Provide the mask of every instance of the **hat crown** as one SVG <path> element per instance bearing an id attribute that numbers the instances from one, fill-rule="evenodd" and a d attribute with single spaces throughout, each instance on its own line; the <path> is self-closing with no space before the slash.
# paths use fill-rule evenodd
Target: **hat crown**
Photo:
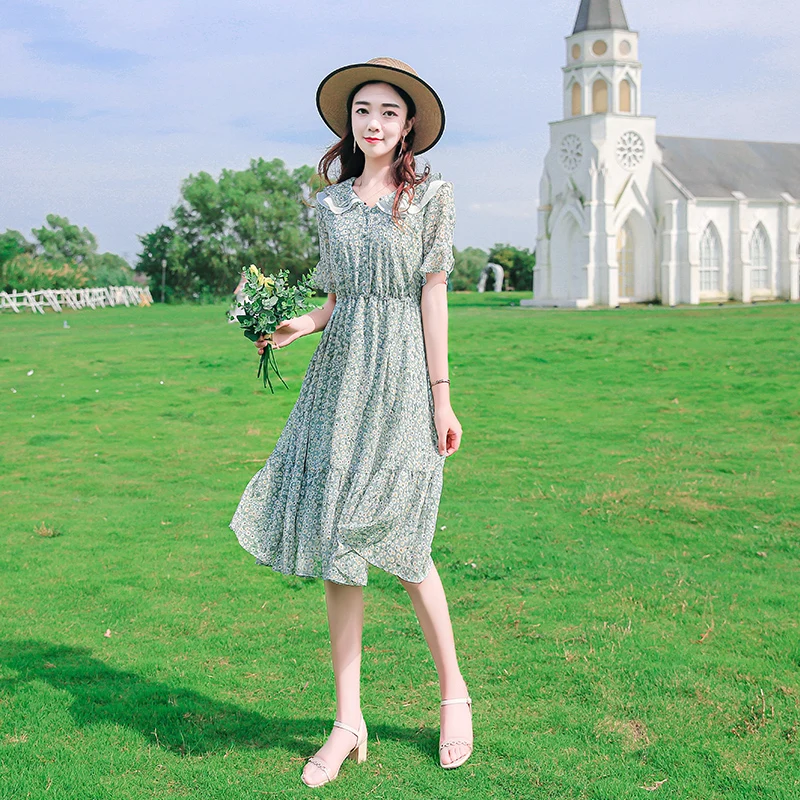
<path id="1" fill-rule="evenodd" d="M 351 112 L 348 103 L 356 87 L 372 82 L 387 82 L 406 92 L 414 102 L 415 112 L 413 152 L 419 154 L 433 147 L 443 134 L 445 122 L 444 108 L 440 98 L 433 88 L 421 78 L 411 66 L 398 59 L 383 56 L 338 68 L 326 76 L 317 89 L 317 107 L 324 121 L 334 133 L 343 138 L 352 132 L 349 116 Z"/>
<path id="2" fill-rule="evenodd" d="M 378 57 L 369 60 L 365 63 L 381 66 L 385 66 L 405 71 L 415 76 L 419 77 L 417 72 L 409 65 L 397 59 L 389 57 Z"/>

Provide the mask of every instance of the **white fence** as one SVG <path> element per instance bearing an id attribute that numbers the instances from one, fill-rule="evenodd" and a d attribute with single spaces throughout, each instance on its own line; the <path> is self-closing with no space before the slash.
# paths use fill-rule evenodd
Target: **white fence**
<path id="1" fill-rule="evenodd" d="M 31 291 L 0 292 L 0 310 L 12 309 L 16 314 L 25 309 L 44 314 L 47 307 L 61 313 L 63 307 L 75 309 L 124 305 L 149 306 L 153 301 L 149 288 L 136 286 L 112 286 L 80 289 L 50 289 Z"/>

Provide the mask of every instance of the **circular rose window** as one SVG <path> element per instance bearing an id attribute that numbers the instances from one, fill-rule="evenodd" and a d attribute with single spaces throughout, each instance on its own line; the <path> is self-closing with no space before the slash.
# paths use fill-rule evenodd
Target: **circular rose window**
<path id="1" fill-rule="evenodd" d="M 644 156 L 645 146 L 642 137 L 637 133 L 633 131 L 628 131 L 621 136 L 617 144 L 616 152 L 617 158 L 621 166 L 628 170 L 634 170 L 642 161 Z"/>
<path id="2" fill-rule="evenodd" d="M 579 137 L 573 134 L 569 134 L 562 139 L 559 149 L 559 161 L 567 172 L 573 172 L 581 162 L 583 157 L 583 146 Z"/>
<path id="3" fill-rule="evenodd" d="M 593 45 L 592 49 L 594 54 L 598 56 L 604 55 L 607 51 L 607 46 L 606 42 L 602 40 L 597 40 Z"/>

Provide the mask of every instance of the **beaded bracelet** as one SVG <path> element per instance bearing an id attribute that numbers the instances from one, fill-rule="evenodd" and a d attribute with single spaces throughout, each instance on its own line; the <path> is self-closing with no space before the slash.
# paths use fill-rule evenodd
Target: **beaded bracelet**
<path id="1" fill-rule="evenodd" d="M 431 386 L 434 386 L 439 383 L 443 383 L 445 382 L 449 384 L 450 383 L 449 379 L 439 379 L 431 384 Z"/>

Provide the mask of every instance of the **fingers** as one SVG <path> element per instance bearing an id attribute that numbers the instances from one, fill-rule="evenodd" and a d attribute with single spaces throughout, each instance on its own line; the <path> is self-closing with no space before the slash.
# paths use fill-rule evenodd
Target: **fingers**
<path id="1" fill-rule="evenodd" d="M 447 432 L 445 439 L 445 448 L 443 453 L 441 446 L 439 451 L 445 455 L 450 455 L 459 449 L 462 433 L 451 428 Z"/>

